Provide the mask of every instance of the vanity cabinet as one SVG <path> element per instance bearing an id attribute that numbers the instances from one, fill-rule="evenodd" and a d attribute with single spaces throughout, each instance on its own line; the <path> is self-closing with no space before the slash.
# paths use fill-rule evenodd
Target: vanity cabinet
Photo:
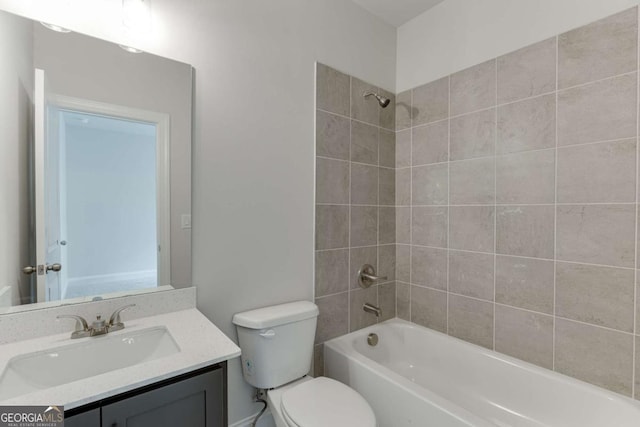
<path id="1" fill-rule="evenodd" d="M 65 427 L 173 427 L 178 426 L 201 427 L 222 427 L 227 425 L 226 404 L 226 362 L 211 367 L 145 387 L 101 401 L 86 410 L 72 411 L 65 420 Z"/>

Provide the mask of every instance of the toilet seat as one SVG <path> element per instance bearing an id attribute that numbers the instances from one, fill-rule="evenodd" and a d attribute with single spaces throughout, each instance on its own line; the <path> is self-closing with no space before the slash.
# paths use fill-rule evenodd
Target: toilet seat
<path id="1" fill-rule="evenodd" d="M 364 427 L 376 427 L 375 416 L 371 408 L 361 395 L 340 382 L 324 377 L 319 377 L 296 386 L 283 393 L 281 403 L 282 412 L 287 423 L 292 427 L 351 427 L 355 426 Z"/>

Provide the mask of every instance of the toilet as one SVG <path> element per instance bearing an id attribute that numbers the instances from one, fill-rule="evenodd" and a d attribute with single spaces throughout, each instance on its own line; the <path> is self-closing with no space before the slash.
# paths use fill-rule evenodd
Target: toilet
<path id="1" fill-rule="evenodd" d="M 317 305 L 307 301 L 298 301 L 235 314 L 233 320 L 238 332 L 239 345 L 242 351 L 241 359 L 244 379 L 255 388 L 267 390 L 267 402 L 278 427 L 376 427 L 376 422 L 373 410 L 360 394 L 342 383 L 326 377 L 311 378 L 307 375 L 312 357 L 318 311 Z"/>

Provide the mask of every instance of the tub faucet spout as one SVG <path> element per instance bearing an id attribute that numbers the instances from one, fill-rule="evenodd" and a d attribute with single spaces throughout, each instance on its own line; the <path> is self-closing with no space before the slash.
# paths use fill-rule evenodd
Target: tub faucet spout
<path id="1" fill-rule="evenodd" d="M 365 303 L 363 306 L 363 310 L 366 312 L 370 313 L 375 314 L 376 317 L 380 317 L 381 315 L 381 310 L 380 308 L 369 303 Z"/>

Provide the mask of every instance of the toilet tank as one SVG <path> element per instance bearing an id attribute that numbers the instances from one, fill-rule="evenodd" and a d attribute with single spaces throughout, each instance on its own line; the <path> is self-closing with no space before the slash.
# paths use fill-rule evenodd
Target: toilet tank
<path id="1" fill-rule="evenodd" d="M 265 389 L 274 388 L 302 377 L 308 373 L 312 358 L 317 318 L 319 312 L 316 305 L 306 300 L 290 303 L 267 307 L 236 314 L 232 317 L 237 329 L 239 343 L 242 353 L 241 357 L 243 373 L 245 380 L 256 388 Z"/>

